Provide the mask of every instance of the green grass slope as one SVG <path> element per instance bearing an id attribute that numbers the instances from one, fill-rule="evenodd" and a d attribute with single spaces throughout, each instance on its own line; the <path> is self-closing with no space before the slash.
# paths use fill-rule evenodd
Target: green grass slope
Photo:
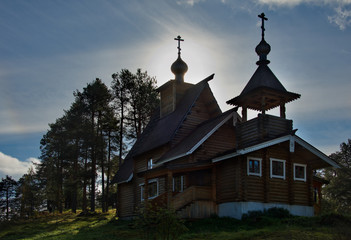
<path id="1" fill-rule="evenodd" d="M 279 239 L 294 239 L 298 240 L 309 239 L 335 239 L 340 240 L 347 239 L 351 239 L 351 218 L 339 215 L 331 215 L 310 218 L 300 217 L 274 218 L 265 216 L 248 218 L 242 221 L 229 218 L 220 218 L 216 217 L 207 219 L 188 221 L 185 224 L 189 230 L 178 239 L 268 239 L 272 240 Z M 14 222 L 0 224 L 0 239 L 4 240 L 33 239 L 43 239 L 47 240 L 54 239 L 76 240 L 109 239 L 145 239 L 142 231 L 131 221 L 122 221 L 115 218 L 113 211 L 105 214 L 99 213 L 84 216 L 69 213 L 41 216 L 29 220 Z"/>

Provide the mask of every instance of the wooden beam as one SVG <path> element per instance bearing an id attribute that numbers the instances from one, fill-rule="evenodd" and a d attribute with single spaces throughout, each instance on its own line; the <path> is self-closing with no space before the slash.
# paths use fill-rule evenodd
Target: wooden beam
<path id="1" fill-rule="evenodd" d="M 211 181 L 212 187 L 212 199 L 215 203 L 216 201 L 216 165 L 214 165 L 212 169 Z"/>
<path id="2" fill-rule="evenodd" d="M 247 121 L 247 107 L 246 106 L 242 106 L 242 121 L 245 122 Z"/>
<path id="3" fill-rule="evenodd" d="M 286 111 L 285 104 L 286 103 L 282 102 L 280 104 L 280 117 L 286 119 Z"/>
<path id="4" fill-rule="evenodd" d="M 170 171 L 167 172 L 166 184 L 167 200 L 167 208 L 170 208 L 172 203 L 172 198 L 173 188 L 172 184 L 173 186 L 173 173 Z"/>

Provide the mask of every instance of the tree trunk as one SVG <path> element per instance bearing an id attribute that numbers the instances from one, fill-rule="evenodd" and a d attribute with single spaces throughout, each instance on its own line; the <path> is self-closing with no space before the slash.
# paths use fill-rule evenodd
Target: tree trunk
<path id="1" fill-rule="evenodd" d="M 90 210 L 91 212 L 95 212 L 95 192 L 96 176 L 95 178 L 96 170 L 96 157 L 95 150 L 96 138 L 94 128 L 95 130 L 95 125 L 94 121 L 95 117 L 94 111 L 92 111 L 92 118 L 91 116 L 92 123 L 92 127 L 93 141 L 91 151 L 91 158 L 92 162 L 91 171 L 91 189 L 90 196 L 91 194 L 90 205 L 91 205 Z"/>
<path id="2" fill-rule="evenodd" d="M 87 186 L 87 175 L 86 177 L 87 171 L 87 167 L 88 155 L 88 151 L 86 148 L 86 153 L 84 165 L 84 169 L 83 186 L 83 197 L 82 202 L 83 200 L 82 205 L 82 211 L 85 212 L 87 211 L 87 194 L 86 190 Z"/>
<path id="3" fill-rule="evenodd" d="M 108 149 L 107 166 L 107 173 L 106 194 L 106 212 L 108 211 L 109 205 L 109 190 L 110 174 L 110 165 L 111 149 L 111 130 L 109 130 L 108 133 Z"/>
<path id="4" fill-rule="evenodd" d="M 121 115 L 120 126 L 120 130 L 119 149 L 120 147 L 119 152 L 119 166 L 121 166 L 122 162 L 123 143 L 123 131 L 124 123 L 123 125 L 124 119 L 124 103 L 122 100 L 121 105 Z"/>

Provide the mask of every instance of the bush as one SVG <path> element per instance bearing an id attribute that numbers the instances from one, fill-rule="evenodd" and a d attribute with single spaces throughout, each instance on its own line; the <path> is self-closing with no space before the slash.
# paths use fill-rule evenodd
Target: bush
<path id="1" fill-rule="evenodd" d="M 275 208 L 265 209 L 263 210 L 265 211 L 250 211 L 246 214 L 243 214 L 242 216 L 242 220 L 258 220 L 263 217 L 285 219 L 283 218 L 288 218 L 292 216 L 288 210 L 287 209 L 274 207 Z"/>
<path id="2" fill-rule="evenodd" d="M 162 207 L 152 206 L 151 204 L 147 204 L 140 208 L 137 216 L 134 222 L 134 226 L 140 230 L 141 234 L 144 239 L 162 239 L 173 240 L 178 239 L 180 235 L 188 230 L 181 219 L 180 220 L 176 213 L 173 209 L 167 209 L 166 207 Z"/>

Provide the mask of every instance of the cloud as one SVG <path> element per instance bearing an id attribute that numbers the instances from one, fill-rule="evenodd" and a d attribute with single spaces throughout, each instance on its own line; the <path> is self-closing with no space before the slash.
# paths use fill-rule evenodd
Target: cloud
<path id="1" fill-rule="evenodd" d="M 341 30 L 345 30 L 347 26 L 351 25 L 351 10 L 344 9 L 341 7 L 336 7 L 335 10 L 336 14 L 332 16 L 328 16 L 328 19 L 330 23 L 332 23 L 336 24 L 339 28 Z"/>
<path id="2" fill-rule="evenodd" d="M 176 4 L 183 5 L 188 5 L 193 6 L 198 3 L 203 1 L 205 0 L 180 0 L 176 2 L 178 3 Z"/>
<path id="3" fill-rule="evenodd" d="M 272 6 L 286 6 L 293 7 L 302 4 L 306 4 L 325 5 L 337 5 L 341 6 L 342 5 L 346 5 L 351 4 L 351 0 L 258 0 L 258 2 L 262 4 L 266 4 Z"/>
<path id="4" fill-rule="evenodd" d="M 17 180 L 21 177 L 26 173 L 27 173 L 29 168 L 35 165 L 33 164 L 35 163 L 40 163 L 40 160 L 32 157 L 27 159 L 26 161 L 21 161 L 16 158 L 7 155 L 1 152 L 0 153 L 0 178 L 2 178 L 6 176 L 7 175 L 11 176 L 15 179 Z"/>

